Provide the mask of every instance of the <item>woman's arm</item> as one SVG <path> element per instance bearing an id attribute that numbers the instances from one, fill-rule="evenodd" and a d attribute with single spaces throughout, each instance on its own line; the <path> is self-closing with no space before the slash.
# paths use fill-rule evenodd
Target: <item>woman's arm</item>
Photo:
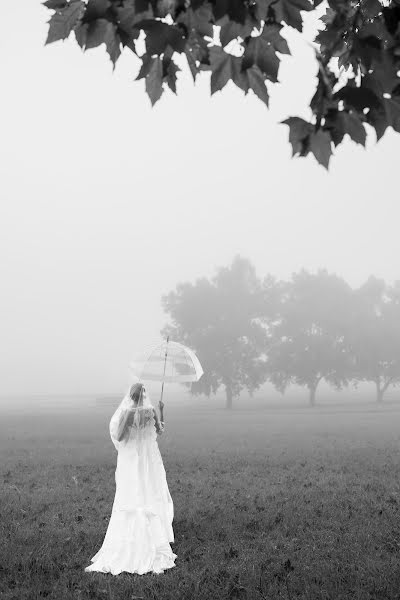
<path id="1" fill-rule="evenodd" d="M 156 430 L 158 434 L 161 434 L 164 430 L 164 423 L 160 421 L 160 420 L 157 413 L 155 408 L 153 408 L 154 415 L 155 421 Z"/>

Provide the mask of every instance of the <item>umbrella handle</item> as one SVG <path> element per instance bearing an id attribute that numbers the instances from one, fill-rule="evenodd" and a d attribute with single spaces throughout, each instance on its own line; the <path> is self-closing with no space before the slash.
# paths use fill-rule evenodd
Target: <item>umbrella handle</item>
<path id="1" fill-rule="evenodd" d="M 163 423 L 164 421 L 164 417 L 163 412 L 164 404 L 160 399 L 159 403 L 160 417 L 160 419 Z"/>
<path id="2" fill-rule="evenodd" d="M 163 409 L 164 407 L 163 397 L 164 387 L 164 382 L 163 380 L 162 385 L 161 396 L 159 402 L 160 420 L 163 421 L 164 421 Z"/>
<path id="3" fill-rule="evenodd" d="M 164 382 L 166 369 L 166 365 L 168 350 L 169 336 L 167 336 L 165 352 L 164 367 L 163 377 L 162 384 L 161 395 L 159 403 L 160 417 L 160 421 L 164 422 L 163 410 L 164 404 L 162 400 L 163 398 L 164 386 Z"/>

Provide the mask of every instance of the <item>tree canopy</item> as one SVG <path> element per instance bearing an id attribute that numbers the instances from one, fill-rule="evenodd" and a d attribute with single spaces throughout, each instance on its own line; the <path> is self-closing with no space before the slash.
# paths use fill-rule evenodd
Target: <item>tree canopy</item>
<path id="1" fill-rule="evenodd" d="M 311 406 L 315 404 L 316 391 L 321 379 L 338 389 L 348 384 L 351 372 L 351 355 L 346 343 L 346 334 L 349 328 L 352 296 L 350 286 L 342 279 L 323 270 L 313 275 L 304 270 L 299 273 L 295 273 L 290 281 L 286 283 L 282 291 L 278 318 L 272 328 L 273 341 L 268 350 L 268 368 L 270 380 L 282 393 L 291 382 L 308 388 Z"/>
<path id="2" fill-rule="evenodd" d="M 252 394 L 265 381 L 266 375 L 264 355 L 267 344 L 267 332 L 259 317 L 265 313 L 266 307 L 273 308 L 274 284 L 273 279 L 259 280 L 252 265 L 248 260 L 237 257 L 229 267 L 219 269 L 215 277 L 210 280 L 205 278 L 199 279 L 193 284 L 189 283 L 180 284 L 162 300 L 164 310 L 170 317 L 171 323 L 162 330 L 163 335 L 182 342 L 195 349 L 205 372 L 200 380 L 191 387 L 193 394 L 204 393 L 208 395 L 217 391 L 221 385 L 225 389 L 227 405 L 231 409 L 233 399 L 245 388 Z"/>
<path id="3" fill-rule="evenodd" d="M 381 279 L 370 277 L 367 282 L 354 292 L 353 307 L 350 312 L 351 316 L 350 327 L 347 334 L 348 344 L 353 360 L 353 377 L 355 381 L 362 381 L 373 382 L 376 387 L 377 401 L 381 402 L 385 393 L 390 385 L 399 383 L 400 379 L 400 281 L 390 287 Z"/>
<path id="4" fill-rule="evenodd" d="M 318 83 L 310 105 L 310 118 L 306 120 L 297 116 L 291 116 L 283 122 L 288 126 L 293 155 L 305 156 L 312 153 L 320 164 L 327 168 L 334 148 L 340 145 L 347 134 L 355 143 L 365 146 L 368 126 L 373 127 L 378 141 L 389 127 L 400 133 L 400 0 L 45 0 L 44 5 L 53 12 L 49 22 L 48 43 L 66 39 L 74 31 L 76 41 L 84 51 L 104 44 L 114 66 L 125 46 L 137 55 L 141 65 L 137 79 L 145 79 L 146 90 L 153 105 L 160 99 L 166 86 L 177 94 L 177 54 L 185 56 L 194 81 L 201 71 L 211 71 L 211 94 L 221 91 L 230 80 L 247 95 L 250 90 L 268 107 L 270 86 L 278 81 L 280 57 L 291 52 L 281 30 L 285 25 L 303 32 L 303 12 L 318 11 L 322 27 L 315 40 L 315 50 L 318 67 Z M 145 37 L 145 50 L 139 57 L 138 40 L 142 33 Z M 233 40 L 239 43 L 239 52 L 232 53 L 230 47 Z M 326 6 L 325 15 L 320 5 Z"/>

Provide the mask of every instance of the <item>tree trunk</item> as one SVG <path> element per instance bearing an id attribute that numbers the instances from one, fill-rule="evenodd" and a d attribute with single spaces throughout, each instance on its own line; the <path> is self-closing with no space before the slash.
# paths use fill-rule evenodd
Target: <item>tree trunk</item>
<path id="1" fill-rule="evenodd" d="M 232 404 L 233 396 L 231 388 L 229 386 L 225 386 L 226 396 L 226 409 L 231 410 L 232 408 Z"/>
<path id="2" fill-rule="evenodd" d="M 310 406 L 313 407 L 315 406 L 316 402 L 316 386 L 309 386 L 309 398 Z"/>
<path id="3" fill-rule="evenodd" d="M 379 384 L 376 384 L 376 391 L 377 389 L 376 399 L 378 403 L 382 403 L 383 401 L 384 394 L 385 390 L 382 388 L 380 388 Z"/>
<path id="4" fill-rule="evenodd" d="M 316 393 L 318 386 L 320 382 L 323 378 L 323 376 L 317 376 L 315 379 L 308 384 L 310 406 L 313 407 L 316 405 Z"/>
<path id="5" fill-rule="evenodd" d="M 381 382 L 376 381 L 377 393 L 377 402 L 382 404 L 384 395 L 385 394 L 388 388 L 393 382 L 394 377 L 389 377 L 384 383 L 381 388 L 380 383 Z"/>

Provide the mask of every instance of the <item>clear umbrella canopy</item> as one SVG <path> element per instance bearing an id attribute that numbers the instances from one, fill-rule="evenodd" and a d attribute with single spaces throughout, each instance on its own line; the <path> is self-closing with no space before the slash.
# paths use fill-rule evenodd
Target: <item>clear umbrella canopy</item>
<path id="1" fill-rule="evenodd" d="M 135 371 L 139 378 L 145 381 L 154 381 L 175 383 L 188 383 L 198 381 L 203 374 L 203 370 L 197 357 L 191 349 L 179 343 L 170 341 L 165 341 L 145 356 L 138 357 L 132 362 L 131 366 Z"/>

